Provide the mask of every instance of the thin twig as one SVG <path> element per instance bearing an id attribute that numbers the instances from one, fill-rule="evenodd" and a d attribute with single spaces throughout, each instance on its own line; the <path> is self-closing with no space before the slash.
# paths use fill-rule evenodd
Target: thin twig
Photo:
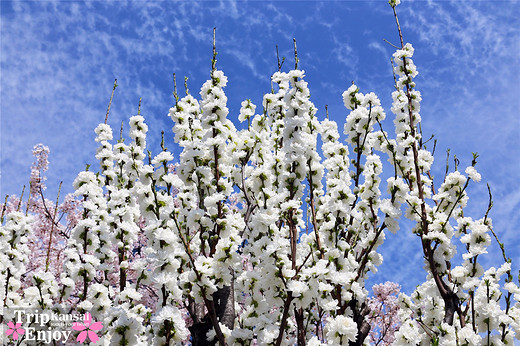
<path id="1" fill-rule="evenodd" d="M 493 229 L 489 224 L 488 227 L 492 233 L 502 252 L 503 258 L 506 263 L 511 263 L 512 259 L 506 256 L 504 244 L 500 241 L 497 235 Z M 488 215 L 493 205 L 491 190 L 489 184 L 487 184 L 488 191 L 489 195 L 489 200 L 488 207 L 485 214 L 484 220 L 484 224 L 488 225 L 487 224 Z M 511 305 L 511 299 L 512 293 L 509 291 L 505 299 L 506 301 L 506 314 L 508 313 Z M 506 282 L 512 282 L 513 278 L 511 272 L 511 268 L 507 272 L 507 277 Z M 505 329 L 505 325 L 502 325 L 502 342 L 504 341 L 507 333 Z M 475 160 L 478 155 L 474 154 Z"/>
<path id="2" fill-rule="evenodd" d="M 107 124 L 108 116 L 110 111 L 111 105 L 113 98 L 115 90 L 118 85 L 117 84 L 117 77 L 114 82 L 113 88 L 110 99 L 108 106 L 104 123 Z"/>
<path id="3" fill-rule="evenodd" d="M 24 184 L 22 191 L 21 196 L 19 200 L 18 206 L 17 207 L 17 211 L 19 211 L 21 207 L 21 204 L 23 197 L 25 189 L 26 186 Z"/>
<path id="4" fill-rule="evenodd" d="M 499 238 L 495 232 L 492 227 L 488 227 L 491 231 L 501 250 L 503 257 L 504 261 L 509 263 L 512 260 L 506 256 L 505 250 L 504 243 L 500 242 Z M 484 224 L 487 224 L 487 221 L 488 215 L 493 206 L 493 203 L 491 190 L 489 184 L 487 184 L 489 199 L 488 207 L 485 214 L 484 220 Z"/>
<path id="5" fill-rule="evenodd" d="M 216 33 L 216 27 L 214 27 L 213 30 L 213 50 L 212 67 L 212 72 L 216 70 L 216 58 L 217 54 L 216 49 L 216 41 L 215 37 Z"/>
<path id="6" fill-rule="evenodd" d="M 397 85 L 397 80 L 395 72 L 394 59 L 392 58 L 390 58 L 390 60 L 392 67 L 392 71 L 394 82 L 394 88 L 398 91 L 399 89 Z"/>
<path id="7" fill-rule="evenodd" d="M 276 50 L 277 62 L 278 70 L 280 73 L 281 69 L 281 65 L 279 55 L 278 45 L 276 45 Z"/>
<path id="8" fill-rule="evenodd" d="M 432 151 L 432 156 L 435 154 L 437 142 L 437 139 L 434 140 L 434 145 Z"/>
<path id="9" fill-rule="evenodd" d="M 164 131 L 161 131 L 161 147 L 162 151 L 167 151 L 167 149 L 164 144 Z"/>
<path id="10" fill-rule="evenodd" d="M 59 202 L 59 198 L 61 190 L 62 184 L 64 182 L 60 182 L 56 200 L 54 213 L 52 216 L 52 224 L 49 237 L 49 241 L 47 251 L 46 263 L 46 267 L 45 271 L 46 273 L 49 269 L 50 259 L 50 254 L 52 245 L 53 233 L 54 233 L 55 219 L 58 212 Z"/>
<path id="11" fill-rule="evenodd" d="M 446 160 L 445 175 L 443 181 L 443 182 L 445 181 L 448 174 L 449 168 L 449 163 L 450 149 L 448 148 L 446 153 L 447 155 Z"/>
<path id="12" fill-rule="evenodd" d="M 326 115 L 326 119 L 329 120 L 328 105 L 325 105 Z"/>
<path id="13" fill-rule="evenodd" d="M 285 62 L 285 57 L 282 57 L 281 62 L 280 60 L 278 48 L 278 45 L 276 45 L 276 51 L 277 59 L 278 71 L 280 72 L 284 62 Z"/>
<path id="14" fill-rule="evenodd" d="M 179 99 L 177 91 L 176 80 L 176 75 L 177 74 L 173 73 L 173 78 L 174 88 L 173 95 L 176 102 L 176 106 L 178 103 Z"/>
<path id="15" fill-rule="evenodd" d="M 384 41 L 391 46 L 397 49 L 401 49 L 399 47 L 393 44 L 392 43 L 385 39 L 382 40 Z"/>
<path id="16" fill-rule="evenodd" d="M 295 70 L 299 69 L 298 68 L 298 63 L 299 61 L 297 51 L 296 40 L 297 39 L 293 38 L 294 47 L 295 63 Z"/>

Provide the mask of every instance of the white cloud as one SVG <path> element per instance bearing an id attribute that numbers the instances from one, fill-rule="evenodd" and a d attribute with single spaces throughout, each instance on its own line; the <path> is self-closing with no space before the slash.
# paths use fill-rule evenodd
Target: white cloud
<path id="1" fill-rule="evenodd" d="M 381 43 L 376 41 L 373 41 L 369 43 L 369 48 L 373 49 L 380 52 L 387 60 L 389 56 L 391 56 L 390 52 L 386 49 L 385 49 Z"/>

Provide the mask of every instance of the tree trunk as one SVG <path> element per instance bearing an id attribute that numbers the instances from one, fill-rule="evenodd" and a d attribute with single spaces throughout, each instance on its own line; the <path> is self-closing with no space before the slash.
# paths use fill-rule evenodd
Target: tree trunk
<path id="1" fill-rule="evenodd" d="M 212 295 L 218 321 L 230 329 L 233 329 L 235 316 L 234 303 L 234 277 L 230 286 L 225 286 L 217 290 L 217 291 Z M 191 334 L 191 342 L 192 346 L 210 346 L 217 345 L 218 341 L 215 337 L 213 341 L 207 341 L 206 334 L 214 328 L 210 317 L 206 311 L 204 304 L 196 304 L 195 311 L 195 316 L 192 316 L 193 324 L 189 329 Z"/>
<path id="2" fill-rule="evenodd" d="M 295 316 L 297 327 L 297 345 L 300 346 L 305 346 L 306 344 L 306 332 L 304 324 L 304 317 L 303 310 L 302 308 L 296 309 L 295 307 Z"/>
<path id="3" fill-rule="evenodd" d="M 196 322 L 195 319 L 193 325 L 189 327 L 191 335 L 191 344 L 194 346 L 203 346 L 207 345 L 210 346 L 216 345 L 217 341 L 215 338 L 214 341 L 207 341 L 206 335 L 212 328 L 212 324 L 210 319 L 207 313 L 202 319 Z"/>
<path id="4" fill-rule="evenodd" d="M 369 310 L 364 302 L 359 309 L 357 306 L 357 300 L 351 300 L 349 305 L 353 312 L 353 318 L 357 325 L 358 333 L 355 341 L 349 342 L 349 346 L 362 346 L 364 342 L 370 331 L 371 327 L 369 323 L 367 322 L 365 318 L 368 314 Z"/>
<path id="5" fill-rule="evenodd" d="M 455 312 L 456 312 L 459 306 L 460 301 L 457 295 L 452 291 L 451 290 L 446 298 L 443 297 L 445 304 L 445 313 L 444 322 L 445 322 L 449 325 L 453 325 Z"/>

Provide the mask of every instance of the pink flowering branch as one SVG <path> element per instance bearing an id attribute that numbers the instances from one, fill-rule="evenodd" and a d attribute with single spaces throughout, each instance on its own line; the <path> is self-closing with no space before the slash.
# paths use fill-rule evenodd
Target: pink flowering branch
<path id="1" fill-rule="evenodd" d="M 371 326 L 371 330 L 369 335 L 371 343 L 375 345 L 391 345 L 395 340 L 395 334 L 399 329 L 400 325 L 400 321 L 398 317 L 399 307 L 397 298 L 401 287 L 397 284 L 392 282 L 386 282 L 383 284 L 378 284 L 373 286 L 374 297 L 370 298 L 368 301 L 368 306 L 370 311 L 367 317 Z"/>

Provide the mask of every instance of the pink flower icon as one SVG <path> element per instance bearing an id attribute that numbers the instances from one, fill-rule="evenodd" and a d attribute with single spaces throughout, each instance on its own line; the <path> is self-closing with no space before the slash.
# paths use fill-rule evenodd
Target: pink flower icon
<path id="1" fill-rule="evenodd" d="M 6 331 L 6 335 L 8 336 L 12 335 L 12 336 L 14 340 L 18 340 L 19 336 L 24 334 L 25 332 L 26 331 L 22 328 L 20 328 L 22 324 L 23 323 L 17 323 L 16 326 L 13 322 L 9 322 L 8 325 L 9 329 Z"/>
<path id="2" fill-rule="evenodd" d="M 78 342 L 83 343 L 88 337 L 91 342 L 95 343 L 100 339 L 95 332 L 101 330 L 103 326 L 101 322 L 93 322 L 91 314 L 87 312 L 84 317 L 83 323 L 75 322 L 72 327 L 72 329 L 77 331 L 81 331 L 78 336 L 77 339 Z"/>

